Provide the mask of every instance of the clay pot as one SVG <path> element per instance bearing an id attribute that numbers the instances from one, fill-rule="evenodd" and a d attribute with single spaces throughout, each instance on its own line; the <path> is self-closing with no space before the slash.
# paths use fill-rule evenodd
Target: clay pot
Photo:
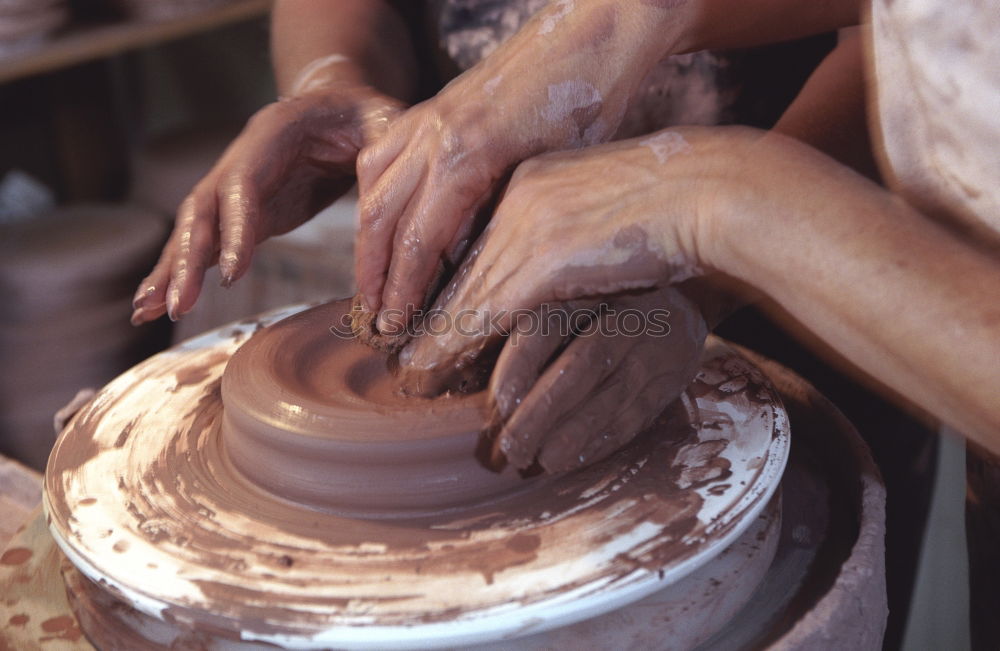
<path id="1" fill-rule="evenodd" d="M 41 217 L 0 227 L 0 301 L 5 306 L 0 316 L 0 356 L 5 370 L 0 379 L 0 450 L 41 469 L 54 439 L 52 415 L 84 387 L 96 388 L 164 345 L 169 332 L 163 323 L 134 329 L 129 323 L 131 296 L 139 281 L 151 267 L 167 235 L 165 223 L 148 212 L 134 207 L 93 204 L 63 208 Z"/>

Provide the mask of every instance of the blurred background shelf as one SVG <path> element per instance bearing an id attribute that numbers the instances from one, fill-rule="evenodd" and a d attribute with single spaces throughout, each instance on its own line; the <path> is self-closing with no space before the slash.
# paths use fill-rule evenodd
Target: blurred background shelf
<path id="1" fill-rule="evenodd" d="M 271 0 L 14 0 L 21 7 L 44 12 L 55 5 L 55 15 L 22 28 L 13 9 L 0 15 L 0 208 L 0 262 L 0 292 L 5 298 L 0 321 L 0 453 L 40 470 L 55 436 L 51 416 L 83 388 L 99 388 L 122 371 L 170 344 L 171 328 L 168 322 L 136 329 L 128 325 L 131 293 L 155 262 L 181 200 L 253 113 L 277 97 L 270 68 L 268 16 Z M 317 222 L 310 232 L 262 247 L 238 289 L 228 292 L 217 286 L 205 290 L 200 307 L 173 333 L 179 338 L 283 304 L 349 293 L 352 210 L 339 210 L 340 218 Z M 131 264 L 123 265 L 123 235 L 107 221 L 123 214 L 142 215 L 143 246 Z M 79 230 L 70 244 L 49 234 L 67 232 Z M 59 358 L 60 349 L 78 350 L 85 358 Z M 0 497 L 10 491 L 0 464 Z M 28 309 L 43 297 L 50 297 L 44 310 Z M 0 500 L 0 519 L 7 520 L 2 511 L 12 506 Z M 100 279 L 80 269 L 103 270 Z M 52 289 L 33 287 L 47 278 Z M 140 222 L 124 216 L 118 226 Z M 70 258 L 88 259 L 73 267 Z M 60 215 L 73 215 L 54 226 Z M 81 323 L 94 324 L 83 333 Z"/>
<path id="2" fill-rule="evenodd" d="M 172 20 L 157 22 L 112 22 L 75 24 L 46 42 L 26 51 L 0 57 L 0 84 L 69 67 L 136 49 L 159 44 L 267 15 L 272 0 L 235 0 L 235 1 Z"/>

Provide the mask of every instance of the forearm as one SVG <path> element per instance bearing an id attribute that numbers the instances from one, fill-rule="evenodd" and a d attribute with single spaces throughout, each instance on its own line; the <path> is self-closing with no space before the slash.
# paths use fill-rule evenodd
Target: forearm
<path id="1" fill-rule="evenodd" d="M 795 320 L 868 375 L 995 452 L 1000 452 L 1000 402 L 995 399 L 1000 380 L 1000 263 L 966 244 L 883 189 L 809 148 L 770 134 L 746 149 L 738 180 L 732 179 L 734 199 L 717 214 L 724 216 L 713 230 L 716 242 L 708 253 L 711 265 L 764 291 Z"/>
<path id="2" fill-rule="evenodd" d="M 405 101 L 412 99 L 416 86 L 417 70 L 406 25 L 389 3 L 381 0 L 275 0 L 272 16 L 272 58 L 279 91 L 282 96 L 290 96 L 301 92 L 304 87 L 318 87 L 330 83 L 344 83 L 370 86 L 386 94 Z"/>
<path id="3" fill-rule="evenodd" d="M 550 149 L 553 143 L 543 143 L 535 134 L 545 132 L 548 116 L 560 113 L 557 101 L 570 104 L 565 110 L 574 114 L 569 129 L 579 131 L 573 144 L 592 144 L 605 140 L 620 122 L 622 112 L 653 65 L 667 55 L 704 49 L 741 47 L 770 43 L 831 31 L 860 22 L 859 0 L 823 0 L 815 2 L 794 2 L 790 0 L 616 0 L 578 0 L 574 2 L 551 2 L 494 53 L 469 72 L 470 81 L 460 86 L 463 91 L 484 89 L 497 98 L 523 96 L 523 106 L 513 107 L 520 120 L 519 133 L 528 134 L 535 147 L 517 153 L 525 157 Z M 523 81 L 540 75 L 560 83 L 549 83 L 542 93 L 525 93 Z"/>
<path id="4" fill-rule="evenodd" d="M 511 164 L 541 152 L 593 144 L 608 140 L 615 132 L 630 99 L 651 67 L 669 53 L 681 37 L 685 23 L 680 10 L 638 0 L 580 0 L 550 2 L 499 48 L 443 90 L 439 96 L 477 113 L 469 119 L 480 124 L 485 113 L 517 126 L 503 130 L 501 147 Z"/>
<path id="5" fill-rule="evenodd" d="M 691 52 L 706 49 L 721 49 L 747 47 L 769 44 L 837 30 L 859 24 L 861 17 L 861 4 L 859 0 L 816 0 L 803 2 L 796 0 L 677 0 L 678 11 L 685 22 L 682 38 L 674 46 L 673 53 Z"/>
<path id="6" fill-rule="evenodd" d="M 877 166 L 873 157 L 867 125 L 863 50 L 859 28 L 843 29 L 837 46 L 817 67 L 797 96 L 774 127 L 773 131 L 798 139 L 870 178 L 878 179 Z"/>

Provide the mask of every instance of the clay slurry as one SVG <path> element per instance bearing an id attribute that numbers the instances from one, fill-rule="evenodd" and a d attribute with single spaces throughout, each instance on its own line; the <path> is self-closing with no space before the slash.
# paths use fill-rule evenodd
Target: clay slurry
<path id="1" fill-rule="evenodd" d="M 233 355 L 223 376 L 221 391 L 224 408 L 221 436 L 230 459 L 249 481 L 284 498 L 313 507 L 347 513 L 384 516 L 389 513 L 433 512 L 496 497 L 529 483 L 512 470 L 500 473 L 484 468 L 475 456 L 485 421 L 486 392 L 445 394 L 431 399 L 404 395 L 389 367 L 390 354 L 373 349 L 357 339 L 330 331 L 349 316 L 350 303 L 345 300 L 314 307 L 258 332 Z"/>

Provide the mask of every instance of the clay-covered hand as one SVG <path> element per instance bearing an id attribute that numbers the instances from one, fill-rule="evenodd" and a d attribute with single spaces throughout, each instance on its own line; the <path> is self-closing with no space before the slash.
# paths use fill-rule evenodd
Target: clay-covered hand
<path id="1" fill-rule="evenodd" d="M 399 102 L 366 86 L 340 85 L 312 90 L 306 94 L 276 101 L 255 114 L 209 173 L 198 184 L 181 205 L 173 231 L 153 271 L 141 283 L 134 299 L 133 323 L 147 322 L 168 313 L 173 320 L 190 310 L 197 300 L 206 270 L 218 261 L 224 284 L 234 283 L 247 270 L 255 245 L 269 237 L 287 232 L 309 219 L 354 184 L 354 167 L 358 152 L 370 140 L 384 132 L 390 118 L 402 110 Z"/>
<path id="2" fill-rule="evenodd" d="M 706 192 L 721 175 L 733 176 L 728 170 L 738 168 L 749 130 L 689 128 L 663 131 L 643 138 L 616 142 L 579 151 L 548 154 L 526 161 L 516 171 L 487 228 L 434 306 L 452 319 L 452 326 L 417 336 L 400 354 L 400 368 L 405 385 L 415 393 L 432 394 L 451 384 L 457 373 L 473 364 L 480 354 L 511 330 L 518 310 L 536 310 L 540 305 L 670 285 L 702 273 L 706 248 L 712 241 L 713 192 Z"/>
<path id="3" fill-rule="evenodd" d="M 407 315 L 424 304 L 431 283 L 443 262 L 455 262 L 465 251 L 473 233 L 475 215 L 514 166 L 537 153 L 582 147 L 611 139 L 621 120 L 628 100 L 648 70 L 671 45 L 668 27 L 679 12 L 670 3 L 560 0 L 549 4 L 490 56 L 452 82 L 435 97 L 410 109 L 390 126 L 386 136 L 364 150 L 358 160 L 361 229 L 355 249 L 358 289 L 369 310 L 380 312 L 376 327 L 385 335 L 400 333 L 400 318 L 390 318 L 385 311 Z"/>
<path id="4" fill-rule="evenodd" d="M 565 326 L 572 321 L 572 308 L 542 313 L 548 330 L 541 330 L 542 319 L 524 318 L 507 340 L 494 369 L 488 389 L 492 413 L 492 464 L 499 467 L 505 461 L 522 470 L 537 462 L 548 472 L 561 472 L 602 459 L 643 431 L 685 389 L 697 372 L 707 328 L 697 307 L 675 288 L 661 289 L 612 297 L 597 310 L 584 310 L 595 314 L 566 345 Z"/>

